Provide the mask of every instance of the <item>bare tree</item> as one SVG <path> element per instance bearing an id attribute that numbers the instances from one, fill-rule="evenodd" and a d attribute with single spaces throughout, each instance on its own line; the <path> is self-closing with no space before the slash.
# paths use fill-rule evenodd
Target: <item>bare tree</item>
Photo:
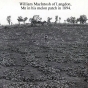
<path id="1" fill-rule="evenodd" d="M 59 17 L 59 22 L 60 24 L 61 17 Z"/>
<path id="2" fill-rule="evenodd" d="M 55 22 L 56 24 L 58 20 L 58 16 L 55 16 Z"/>
<path id="3" fill-rule="evenodd" d="M 7 21 L 9 24 L 10 26 L 11 22 L 11 16 L 7 16 Z"/>
<path id="4" fill-rule="evenodd" d="M 23 20 L 23 21 L 25 25 L 25 20 L 26 22 L 28 18 L 26 16 Z"/>
<path id="5" fill-rule="evenodd" d="M 48 25 L 50 25 L 52 18 L 48 17 L 47 20 Z"/>
<path id="6" fill-rule="evenodd" d="M 68 20 L 64 20 L 64 23 L 68 22 L 66 21 Z"/>

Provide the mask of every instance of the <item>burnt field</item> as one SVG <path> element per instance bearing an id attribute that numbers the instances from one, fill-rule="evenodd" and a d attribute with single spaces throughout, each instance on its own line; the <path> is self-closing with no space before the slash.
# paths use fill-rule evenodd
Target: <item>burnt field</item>
<path id="1" fill-rule="evenodd" d="M 13 26 L 1 26 L 0 29 L 0 88 L 88 88 L 88 25 L 57 25 L 33 27 L 31 27 L 28 25 L 22 25 L 18 26 L 17 25 Z"/>

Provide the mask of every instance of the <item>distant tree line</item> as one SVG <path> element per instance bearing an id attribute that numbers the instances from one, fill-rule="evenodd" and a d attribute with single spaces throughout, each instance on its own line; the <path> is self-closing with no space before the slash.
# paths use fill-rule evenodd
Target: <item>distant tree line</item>
<path id="1" fill-rule="evenodd" d="M 79 18 L 73 17 L 72 16 L 68 18 L 65 20 L 64 21 L 65 23 L 78 24 L 76 23 L 85 24 L 87 20 L 88 20 L 86 15 L 80 15 L 80 17 Z M 51 22 L 52 18 L 50 17 L 47 18 L 47 21 L 40 21 L 43 19 L 38 15 L 34 15 L 33 17 L 28 20 L 30 21 L 32 26 L 36 24 L 40 24 L 43 25 L 47 23 L 49 25 Z M 29 19 L 26 17 L 23 18 L 22 16 L 18 16 L 17 20 L 20 25 L 20 22 L 23 22 L 25 25 L 25 22 Z M 58 23 L 58 20 L 60 24 L 61 18 L 62 17 L 55 16 L 55 23 L 54 21 L 55 24 Z M 7 16 L 7 21 L 9 24 L 10 26 L 12 24 L 11 17 L 12 16 Z"/>
<path id="2" fill-rule="evenodd" d="M 86 15 L 80 15 L 80 17 L 76 19 L 76 18 L 71 16 L 70 18 L 67 18 L 67 22 L 70 23 L 74 23 L 72 24 L 77 23 L 79 22 L 81 24 L 87 23 L 85 22 L 88 20 Z"/>

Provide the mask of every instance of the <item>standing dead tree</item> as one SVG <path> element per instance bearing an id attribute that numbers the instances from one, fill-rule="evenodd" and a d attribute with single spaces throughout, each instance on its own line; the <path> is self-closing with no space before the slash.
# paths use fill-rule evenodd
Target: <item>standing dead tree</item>
<path id="1" fill-rule="evenodd" d="M 59 22 L 60 24 L 61 17 L 59 17 Z"/>
<path id="2" fill-rule="evenodd" d="M 58 20 L 58 16 L 55 16 L 55 24 L 56 24 Z"/>
<path id="3" fill-rule="evenodd" d="M 11 24 L 11 16 L 7 16 L 7 21 L 9 24 L 10 26 Z"/>
<path id="4" fill-rule="evenodd" d="M 51 23 L 52 18 L 48 17 L 47 20 L 48 25 L 52 24 Z"/>

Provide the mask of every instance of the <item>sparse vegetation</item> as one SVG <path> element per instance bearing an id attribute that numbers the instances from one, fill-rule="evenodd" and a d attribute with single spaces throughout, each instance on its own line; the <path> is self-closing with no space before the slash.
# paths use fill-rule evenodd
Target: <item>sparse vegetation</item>
<path id="1" fill-rule="evenodd" d="M 58 15 L 55 16 L 55 22 L 51 22 L 52 18 L 53 17 L 48 17 L 46 22 L 45 20 L 43 21 L 41 21 L 42 19 L 43 18 L 38 15 L 35 15 L 31 18 L 29 18 L 29 22 L 31 22 L 31 26 L 35 26 L 39 25 L 43 26 L 45 24 L 50 25 L 54 23 L 56 24 L 59 20 L 59 24 L 61 20 L 61 17 L 58 18 Z M 67 19 L 64 20 L 63 25 L 65 23 L 78 24 L 78 23 L 82 24 L 86 24 L 87 20 L 88 20 L 86 15 L 80 15 L 80 17 L 78 18 L 72 16 L 67 18 Z M 24 19 L 22 16 L 18 16 L 18 18 L 17 18 L 19 25 L 22 21 L 25 25 L 26 20 L 27 22 L 28 17 L 24 17 Z M 11 16 L 7 16 L 7 19 L 6 19 L 9 24 L 10 25 L 14 25 L 12 21 L 11 20 Z M 28 22 L 27 24 L 29 24 Z"/>
<path id="2" fill-rule="evenodd" d="M 30 88 L 28 87 L 37 88 L 87 88 L 88 86 L 88 59 L 87 61 L 88 54 L 87 56 L 88 49 L 87 51 L 88 45 L 87 43 L 88 33 L 87 31 L 88 25 L 79 25 L 73 24 L 75 25 L 68 24 L 67 25 L 61 24 L 63 25 L 56 24 L 58 25 L 48 26 L 43 26 L 33 27 L 25 25 L 20 25 L 13 26 L 1 27 L 0 31 L 0 35 L 2 35 L 0 39 L 1 42 L 0 47 L 0 83 L 1 83 L 3 79 L 3 85 L 0 86 L 3 88 L 4 85 L 4 88 L 19 88 L 17 87 L 24 88 Z M 45 35 L 48 35 L 47 40 L 46 42 Z"/>

